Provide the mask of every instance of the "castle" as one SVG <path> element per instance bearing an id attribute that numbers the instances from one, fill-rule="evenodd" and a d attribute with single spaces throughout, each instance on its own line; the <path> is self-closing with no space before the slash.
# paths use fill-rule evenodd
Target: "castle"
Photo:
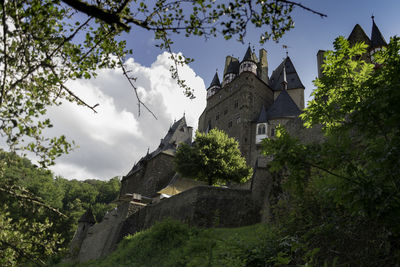
<path id="1" fill-rule="evenodd" d="M 187 125 L 184 117 L 174 123 L 160 143 L 156 150 L 149 152 L 136 163 L 128 174 L 122 178 L 122 184 L 117 208 L 107 213 L 102 222 L 96 224 L 90 210 L 85 213 L 79 221 L 78 228 L 70 246 L 72 255 L 81 261 L 99 258 L 110 253 L 124 236 L 148 228 L 157 221 L 170 217 L 199 227 L 236 227 L 253 224 L 268 220 L 269 214 L 269 196 L 273 179 L 267 168 L 267 159 L 260 154 L 260 145 L 262 138 L 274 138 L 276 125 L 284 125 L 291 135 L 295 135 L 304 142 L 320 142 L 323 137 L 318 127 L 311 129 L 304 129 L 298 117 L 304 107 L 304 88 L 291 59 L 287 56 L 269 77 L 268 72 L 267 52 L 262 48 L 259 52 L 259 58 L 249 46 L 242 59 L 227 56 L 221 84 L 217 72 L 207 90 L 207 106 L 199 118 L 198 131 L 207 132 L 213 128 L 221 129 L 239 142 L 239 147 L 248 164 L 253 167 L 254 173 L 250 182 L 244 185 L 234 185 L 227 188 L 206 186 L 199 182 L 182 177 L 174 171 L 174 154 L 180 142 L 192 144 L 192 128 Z M 387 45 L 374 20 L 370 39 L 357 23 L 348 39 L 352 43 L 363 41 L 370 46 L 366 58 L 370 61 L 373 52 Z M 317 56 L 319 76 L 322 75 L 323 50 L 319 50 Z"/>

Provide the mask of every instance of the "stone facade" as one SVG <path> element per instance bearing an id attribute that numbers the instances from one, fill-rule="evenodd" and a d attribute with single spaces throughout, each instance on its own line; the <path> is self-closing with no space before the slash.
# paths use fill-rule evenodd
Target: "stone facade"
<path id="1" fill-rule="evenodd" d="M 95 224 L 80 234 L 80 243 L 76 243 L 75 250 L 79 247 L 78 260 L 85 261 L 102 257 L 111 252 L 123 237 L 150 227 L 156 222 L 168 218 L 172 218 L 198 227 L 236 227 L 254 224 L 263 221 L 267 221 L 269 217 L 269 200 L 272 178 L 267 168 L 267 158 L 260 156 L 261 152 L 260 139 L 273 137 L 275 128 L 279 124 L 288 126 L 298 134 L 302 132 L 301 125 L 292 125 L 304 106 L 304 88 L 289 57 L 280 64 L 269 77 L 266 51 L 261 48 L 259 61 L 249 47 L 242 61 L 231 56 L 227 56 L 222 86 L 216 73 L 208 89 L 206 107 L 199 119 L 199 130 L 205 132 L 213 128 L 220 128 L 239 142 L 239 147 L 248 164 L 254 168 L 253 179 L 244 185 L 231 185 L 227 188 L 213 187 L 200 185 L 171 196 L 166 196 L 164 192 L 172 192 L 171 188 L 178 188 L 178 179 L 174 169 L 174 156 L 177 146 L 183 142 L 191 144 L 192 128 L 186 125 L 185 117 L 173 124 L 157 149 L 141 158 L 122 180 L 118 207 L 106 215 L 101 223 Z"/>

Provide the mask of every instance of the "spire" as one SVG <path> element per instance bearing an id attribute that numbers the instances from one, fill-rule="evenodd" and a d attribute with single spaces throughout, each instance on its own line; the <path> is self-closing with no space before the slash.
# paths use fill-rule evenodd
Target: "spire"
<path id="1" fill-rule="evenodd" d="M 283 67 L 283 80 L 281 84 L 282 84 L 282 88 L 283 90 L 287 90 L 288 85 L 287 78 L 286 68 L 285 65 L 287 64 L 284 64 Z"/>
<path id="2" fill-rule="evenodd" d="M 372 21 L 373 25 L 372 24 L 371 41 L 371 46 L 372 48 L 376 48 L 380 47 L 387 46 L 387 44 L 384 38 L 379 29 L 375 23 L 374 18 L 374 16 L 371 16 Z"/>
<path id="3" fill-rule="evenodd" d="M 220 81 L 218 77 L 218 72 L 216 72 L 212 81 L 209 87 L 210 88 L 214 86 L 218 86 L 219 87 L 221 86 Z"/>
<path id="4" fill-rule="evenodd" d="M 248 47 L 248 48 L 242 61 L 242 62 L 245 61 L 254 61 L 252 56 L 252 52 L 251 50 L 250 43 Z"/>

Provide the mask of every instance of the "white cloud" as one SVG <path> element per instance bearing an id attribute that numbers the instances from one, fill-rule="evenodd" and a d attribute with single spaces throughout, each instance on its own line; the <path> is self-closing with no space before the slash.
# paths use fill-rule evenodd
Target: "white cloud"
<path id="1" fill-rule="evenodd" d="M 154 119 L 150 113 L 141 108 L 141 117 L 137 115 L 138 107 L 134 92 L 120 70 L 109 69 L 100 71 L 96 79 L 72 81 L 68 86 L 81 98 L 90 104 L 99 103 L 96 114 L 84 107 L 65 102 L 62 106 L 49 109 L 49 113 L 54 125 L 51 135 L 64 134 L 78 144 L 79 148 L 57 160 L 57 164 L 51 168 L 55 173 L 70 179 L 86 179 L 90 178 L 105 179 L 125 175 L 137 160 L 145 154 L 148 148 L 155 149 L 175 119 L 180 119 L 185 111 L 187 121 L 190 126 L 197 127 L 197 119 L 205 107 L 206 97 L 204 82 L 189 66 L 180 67 L 181 78 L 187 81 L 187 84 L 195 90 L 196 99 L 191 100 L 184 96 L 182 90 L 171 77 L 169 70 L 171 63 L 168 53 L 163 53 L 157 57 L 156 61 L 149 67 L 145 67 L 136 62 L 131 58 L 126 61 L 127 68 L 131 70 L 131 75 L 138 78 L 135 82 L 142 100 L 155 114 L 159 120 Z"/>

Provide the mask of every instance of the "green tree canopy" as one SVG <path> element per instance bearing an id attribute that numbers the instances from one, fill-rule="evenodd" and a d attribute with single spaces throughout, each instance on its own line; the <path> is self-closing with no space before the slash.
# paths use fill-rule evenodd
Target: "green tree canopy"
<path id="1" fill-rule="evenodd" d="M 305 144 L 290 136 L 283 128 L 279 129 L 276 140 L 264 140 L 264 151 L 275 157 L 270 166 L 271 171 L 281 171 L 283 188 L 290 194 L 289 204 L 285 207 L 290 211 L 284 217 L 285 222 L 292 222 L 292 233 L 304 233 L 305 244 L 319 261 L 318 265 L 329 259 L 333 261 L 336 256 L 342 264 L 373 266 L 392 265 L 399 261 L 400 249 L 400 228 L 398 222 L 400 218 L 400 105 L 400 38 L 394 36 L 387 47 L 370 56 L 363 56 L 367 51 L 367 46 L 361 42 L 351 47 L 346 38 L 340 37 L 333 42 L 335 50 L 325 53 L 325 63 L 323 67 L 323 76 L 315 81 L 317 88 L 313 94 L 314 98 L 301 116 L 307 128 L 320 123 L 323 127 L 326 140 L 318 144 Z M 352 244 L 353 250 L 338 249 L 341 244 Z M 373 58 L 372 63 L 362 58 Z M 326 236 L 333 237 L 326 240 Z"/>
<path id="2" fill-rule="evenodd" d="M 238 142 L 233 138 L 228 137 L 226 133 L 221 130 L 213 129 L 207 133 L 196 132 L 194 143 L 190 145 L 184 143 L 179 146 L 177 150 L 175 160 L 177 172 L 186 177 L 206 182 L 210 185 L 217 184 L 225 184 L 228 182 L 243 183 L 250 179 L 252 173 L 252 169 L 246 165 L 245 159 L 241 154 Z"/>

